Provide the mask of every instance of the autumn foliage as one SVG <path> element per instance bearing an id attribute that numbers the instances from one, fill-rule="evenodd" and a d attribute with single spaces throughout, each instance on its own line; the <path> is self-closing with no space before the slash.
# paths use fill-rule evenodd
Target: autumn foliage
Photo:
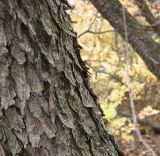
<path id="1" fill-rule="evenodd" d="M 143 147 L 139 148 L 139 150 L 135 152 L 135 150 L 139 144 L 136 144 L 136 139 L 134 135 L 134 131 L 132 121 L 132 115 L 131 115 L 128 89 L 126 77 L 126 64 L 124 54 L 124 47 L 125 43 L 120 36 L 108 22 L 102 18 L 100 14 L 96 10 L 90 2 L 79 1 L 73 2 L 74 9 L 71 12 L 72 22 L 74 29 L 77 33 L 79 43 L 82 47 L 81 56 L 88 66 L 91 77 L 90 78 L 91 84 L 99 98 L 99 102 L 104 112 L 105 117 L 109 123 L 112 131 L 117 137 L 125 151 L 124 153 L 128 156 L 143 155 L 147 155 Z M 156 146 L 157 142 L 157 137 L 160 139 L 159 135 L 155 131 L 153 124 L 151 127 L 149 120 L 153 123 L 157 124 L 160 120 L 159 110 L 160 106 L 160 93 L 159 89 L 160 83 L 157 79 L 147 68 L 145 64 L 141 58 L 137 55 L 130 46 L 128 52 L 129 69 L 134 102 L 140 126 L 140 130 L 146 140 L 154 149 L 160 155 L 160 148 Z M 140 11 L 137 5 L 132 1 L 128 1 L 120 0 L 123 4 L 134 17 L 142 24 L 147 25 L 147 23 L 144 18 L 140 15 Z M 157 18 L 160 16 L 156 12 L 159 6 L 151 4 L 149 6 Z M 156 42 L 160 42 L 158 36 L 151 32 L 150 32 L 155 40 Z"/>

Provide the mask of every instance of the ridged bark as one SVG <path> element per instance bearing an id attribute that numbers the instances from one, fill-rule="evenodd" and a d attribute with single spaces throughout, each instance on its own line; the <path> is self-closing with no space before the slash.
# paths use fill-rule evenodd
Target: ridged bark
<path id="1" fill-rule="evenodd" d="M 73 31 L 71 26 L 69 17 L 65 10 L 67 6 L 64 1 L 56 0 L 1 0 L 0 3 L 0 156 L 13 156 L 17 155 L 32 156 L 118 156 L 120 154 L 112 136 L 104 123 L 102 111 L 100 109 L 95 96 L 88 84 L 88 77 L 87 70 L 79 54 L 80 48 L 77 42 L 76 35 Z"/>

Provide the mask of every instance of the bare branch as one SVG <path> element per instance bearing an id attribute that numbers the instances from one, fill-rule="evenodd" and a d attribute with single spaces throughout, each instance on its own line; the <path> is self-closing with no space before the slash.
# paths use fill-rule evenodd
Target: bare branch
<path id="1" fill-rule="evenodd" d="M 137 117 L 136 113 L 135 108 L 133 97 L 133 91 L 131 85 L 130 75 L 129 68 L 128 52 L 128 35 L 127 28 L 126 19 L 125 10 L 123 7 L 123 18 L 125 35 L 125 39 L 124 50 L 123 48 L 126 62 L 126 75 L 128 90 L 129 94 L 129 98 L 131 110 L 133 122 L 135 132 L 140 142 L 142 142 L 142 143 L 147 150 L 151 155 L 152 156 L 157 156 L 153 149 L 148 145 L 142 136 L 140 131 L 139 128 L 138 124 Z"/>
<path id="2" fill-rule="evenodd" d="M 78 38 L 79 38 L 84 35 L 84 34 L 89 33 L 96 35 L 102 34 L 110 32 L 114 32 L 116 30 L 108 30 L 104 31 L 96 32 L 89 30 L 87 30 L 85 31 L 79 35 L 78 34 Z"/>
<path id="3" fill-rule="evenodd" d="M 76 37 L 79 38 L 85 34 L 87 33 L 96 34 L 94 35 L 102 34 L 110 32 L 114 32 L 116 30 L 112 30 L 100 31 L 96 32 L 91 30 L 92 27 L 98 15 L 98 12 L 95 17 L 87 29 Z"/>

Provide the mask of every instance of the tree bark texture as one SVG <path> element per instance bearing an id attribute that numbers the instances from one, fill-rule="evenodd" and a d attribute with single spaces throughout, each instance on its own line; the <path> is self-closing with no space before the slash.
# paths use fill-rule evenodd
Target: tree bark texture
<path id="1" fill-rule="evenodd" d="M 126 21 L 128 38 L 128 42 L 132 45 L 133 48 L 139 55 L 144 61 L 148 67 L 151 72 L 159 79 L 160 79 L 160 44 L 156 43 L 149 34 L 145 31 L 144 27 L 137 22 L 125 8 Z M 123 39 L 124 38 L 125 40 L 125 28 L 124 24 L 123 7 L 119 1 L 120 0 L 91 0 L 91 1 L 97 9 L 102 15 L 102 17 L 103 17 L 108 20 L 113 27 L 119 32 Z M 155 30 L 158 31 L 158 29 Z"/>
<path id="2" fill-rule="evenodd" d="M 154 17 L 154 16 L 151 11 L 145 0 L 137 0 L 135 1 L 137 5 L 141 11 L 142 14 L 150 25 L 152 29 L 153 29 L 155 33 L 160 36 L 160 22 L 158 18 Z"/>
<path id="3" fill-rule="evenodd" d="M 55 0 L 0 0 L 0 156 L 13 156 L 17 155 L 22 156 L 116 156 L 120 155 L 117 147 L 112 136 L 107 128 L 103 119 L 103 115 L 96 100 L 96 97 L 88 84 L 88 77 L 87 70 L 79 54 L 80 48 L 77 42 L 76 35 L 71 28 L 69 16 L 65 11 L 68 7 L 65 1 Z"/>

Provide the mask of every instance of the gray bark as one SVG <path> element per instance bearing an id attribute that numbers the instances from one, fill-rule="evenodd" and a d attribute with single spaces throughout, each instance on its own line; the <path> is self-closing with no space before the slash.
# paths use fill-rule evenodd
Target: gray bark
<path id="1" fill-rule="evenodd" d="M 131 45 L 135 51 L 136 51 L 146 64 L 150 71 L 159 79 L 160 79 L 160 44 L 156 43 L 152 38 L 145 30 L 143 26 L 138 23 L 126 9 L 125 8 L 126 20 L 128 39 L 128 41 Z M 123 7 L 119 0 L 91 0 L 91 1 L 100 13 L 102 14 L 103 18 L 107 19 L 112 26 L 117 30 L 122 37 L 123 38 L 125 39 L 124 21 L 123 12 Z M 159 27 L 159 25 L 156 26 Z M 156 30 L 157 32 L 157 27 Z"/>
<path id="2" fill-rule="evenodd" d="M 135 1 L 137 5 L 140 9 L 142 14 L 150 25 L 150 26 L 156 34 L 160 36 L 160 23 L 158 18 L 154 17 L 154 16 L 151 11 L 145 0 L 137 0 Z"/>
<path id="3" fill-rule="evenodd" d="M 55 0 L 1 0 L 0 3 L 0 156 L 11 156 L 19 155 L 30 156 L 116 156 L 120 155 L 116 144 L 103 119 L 103 115 L 96 100 L 96 97 L 88 84 L 88 77 L 87 70 L 79 54 L 80 48 L 77 42 L 76 35 L 73 31 L 71 26 L 69 17 L 65 10 L 66 6 L 65 1 Z"/>

